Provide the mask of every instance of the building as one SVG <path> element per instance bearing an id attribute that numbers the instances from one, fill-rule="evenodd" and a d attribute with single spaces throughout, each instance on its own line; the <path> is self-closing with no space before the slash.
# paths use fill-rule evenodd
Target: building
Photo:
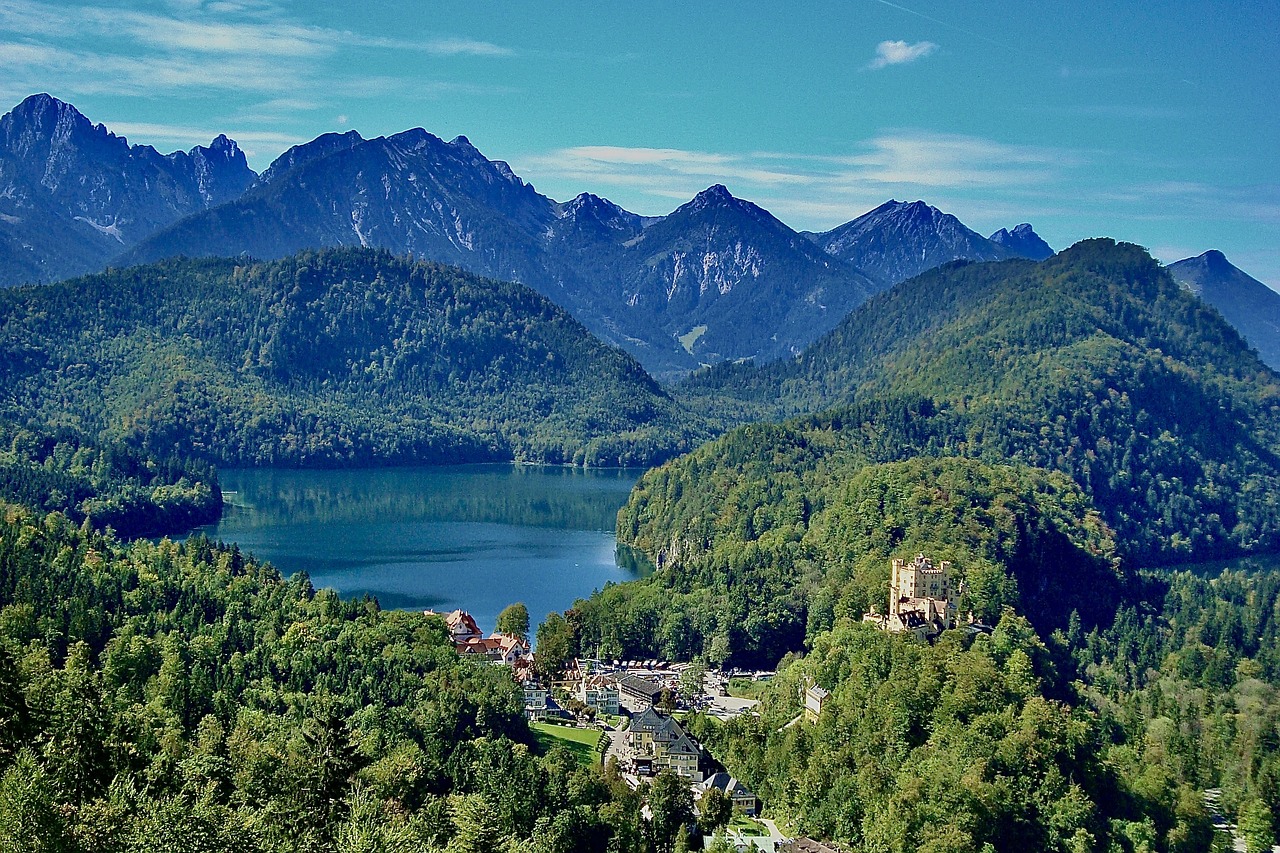
<path id="1" fill-rule="evenodd" d="M 529 645 L 527 641 L 513 635 L 494 632 L 489 638 L 472 637 L 460 642 L 455 642 L 456 650 L 462 655 L 480 655 L 493 662 L 512 666 L 529 655 Z"/>
<path id="2" fill-rule="evenodd" d="M 663 688 L 656 681 L 637 675 L 625 675 L 618 681 L 621 698 L 625 700 L 630 700 L 634 707 L 648 707 L 658 703 Z"/>
<path id="3" fill-rule="evenodd" d="M 822 842 L 806 837 L 799 837 L 777 846 L 776 853 L 847 853 L 844 848 L 832 842 Z"/>
<path id="4" fill-rule="evenodd" d="M 446 614 L 436 614 L 432 611 L 425 611 L 429 615 L 442 615 L 453 640 L 455 644 L 481 638 L 482 634 L 472 616 L 466 611 L 458 609 Z"/>
<path id="5" fill-rule="evenodd" d="M 524 695 L 524 705 L 526 716 L 533 721 L 545 718 L 548 713 L 548 707 L 549 691 L 534 679 L 528 678 L 521 682 Z"/>
<path id="6" fill-rule="evenodd" d="M 959 624 L 958 613 L 959 600 L 964 591 L 963 584 L 952 578 L 950 562 L 942 561 L 935 566 L 929 558 L 920 553 L 912 562 L 894 558 L 892 565 L 887 614 L 873 612 L 865 615 L 863 620 L 891 633 L 911 633 L 924 641 Z"/>
<path id="7" fill-rule="evenodd" d="M 804 713 L 807 721 L 816 722 L 824 709 L 829 696 L 829 691 L 810 682 L 805 688 L 803 693 L 804 707 Z"/>
<path id="8" fill-rule="evenodd" d="M 699 787 L 704 792 L 712 788 L 719 788 L 732 802 L 735 810 L 745 815 L 754 817 L 758 809 L 758 798 L 739 780 L 724 771 L 710 775 Z"/>
<path id="9" fill-rule="evenodd" d="M 599 713 L 614 716 L 618 715 L 620 710 L 620 692 L 616 681 L 612 678 L 602 675 L 588 675 L 578 682 L 575 694 L 577 699 L 586 705 L 594 709 Z"/>
<path id="10" fill-rule="evenodd" d="M 695 782 L 702 781 L 700 747 L 683 729 L 675 718 L 662 714 L 651 706 L 644 711 L 634 716 L 626 734 L 638 772 L 656 772 L 662 769 L 670 769 L 682 776 Z"/>

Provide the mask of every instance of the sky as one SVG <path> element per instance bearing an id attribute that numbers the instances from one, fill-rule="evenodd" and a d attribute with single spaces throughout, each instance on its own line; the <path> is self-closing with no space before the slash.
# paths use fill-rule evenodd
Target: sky
<path id="1" fill-rule="evenodd" d="M 286 148 L 330 131 L 355 129 L 368 138 L 420 126 L 445 139 L 465 134 L 488 158 L 504 160 L 540 191 L 560 201 L 590 191 L 643 215 L 665 214 L 714 182 L 764 207 L 795 229 L 826 231 L 888 200 L 926 200 L 984 234 L 1028 220 L 1055 249 L 1095 235 L 1136 242 L 1167 263 L 1217 248 L 1245 272 L 1280 289 L 1280 0 L 1018 3 L 852 0 L 825 2 L 589 2 L 322 0 L 156 0 L 149 2 L 0 0 L 0 110 L 35 92 L 49 92 L 134 143 L 184 150 L 224 132 L 239 143 L 259 172 Z"/>

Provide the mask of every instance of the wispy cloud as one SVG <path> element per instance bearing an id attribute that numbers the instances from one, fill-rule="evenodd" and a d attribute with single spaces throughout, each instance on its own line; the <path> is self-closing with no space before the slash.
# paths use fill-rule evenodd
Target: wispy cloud
<path id="1" fill-rule="evenodd" d="M 833 224 L 865 211 L 891 195 L 907 198 L 978 191 L 1025 192 L 1042 183 L 1052 183 L 1089 158 L 1085 152 L 1008 144 L 978 137 L 901 129 L 864 140 L 847 156 L 818 156 L 785 152 L 724 153 L 664 148 L 608 146 L 579 146 L 516 159 L 514 165 L 536 181 L 548 178 L 597 191 L 621 190 L 631 198 L 639 194 L 657 201 L 644 213 L 662 213 L 667 199 L 687 199 L 711 183 L 726 183 L 734 192 L 764 204 L 776 213 L 810 223 L 824 221 Z"/>
<path id="2" fill-rule="evenodd" d="M 308 141 L 306 137 L 280 132 L 255 130 L 248 128 L 224 128 L 200 127 L 124 121 L 112 121 L 107 124 L 112 133 L 128 138 L 133 143 L 148 144 L 161 149 L 174 147 L 187 148 L 197 145 L 206 145 L 219 134 L 224 134 L 235 141 L 248 152 L 257 149 L 278 153 L 290 147 Z"/>
<path id="3" fill-rule="evenodd" d="M 912 44 L 899 40 L 887 40 L 881 42 L 877 45 L 875 58 L 866 66 L 869 70 L 879 70 L 889 66 L 909 63 L 930 55 L 937 49 L 938 45 L 929 41 L 923 41 Z"/>
<path id="4" fill-rule="evenodd" d="M 424 43 L 421 48 L 429 53 L 439 56 L 459 56 L 502 57 L 511 56 L 515 53 L 512 49 L 486 42 L 467 38 L 453 37 L 430 40 Z"/>
<path id="5" fill-rule="evenodd" d="M 258 92 L 275 97 L 277 114 L 292 102 L 326 100 L 334 95 L 324 81 L 334 62 L 346 62 L 353 51 L 408 51 L 438 57 L 505 57 L 515 53 L 500 45 L 452 34 L 423 39 L 390 38 L 297 23 L 280 5 L 262 0 L 203 2 L 196 0 L 173 0 L 148 12 L 106 0 L 76 4 L 56 4 L 27 0 L 0 0 L 0 68 L 12 71 L 0 85 L 4 95 L 54 88 L 68 94 L 154 95 L 160 93 L 204 95 L 210 90 Z M 418 81 L 414 90 L 431 91 L 432 81 Z M 358 74 L 343 77 L 363 92 Z"/>

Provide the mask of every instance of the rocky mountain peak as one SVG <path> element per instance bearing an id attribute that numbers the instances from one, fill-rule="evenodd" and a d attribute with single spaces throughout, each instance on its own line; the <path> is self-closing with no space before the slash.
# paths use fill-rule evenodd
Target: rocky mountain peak
<path id="1" fill-rule="evenodd" d="M 1002 247 L 1007 250 L 1013 255 L 1039 261 L 1054 255 L 1054 250 L 1037 234 L 1029 223 L 1021 223 L 1011 231 L 1002 227 L 988 238 L 991 242 Z"/>

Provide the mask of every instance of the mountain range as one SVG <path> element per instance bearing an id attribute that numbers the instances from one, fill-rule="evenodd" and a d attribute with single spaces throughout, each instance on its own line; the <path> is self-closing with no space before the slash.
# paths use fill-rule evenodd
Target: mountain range
<path id="1" fill-rule="evenodd" d="M 162 155 L 150 146 L 134 145 L 91 122 L 70 105 L 43 94 L 30 97 L 0 119 L 0 278 L 0 283 L 47 282 L 102 268 L 109 261 L 147 236 L 187 215 L 237 198 L 256 178 L 236 143 L 221 135 L 208 146 Z"/>
<path id="2" fill-rule="evenodd" d="M 643 217 L 590 193 L 560 203 L 539 193 L 501 161 L 488 160 L 463 136 L 447 142 L 419 128 L 368 140 L 354 132 L 326 134 L 282 153 L 260 176 L 252 173 L 235 143 L 221 136 L 209 146 L 163 156 L 148 146 L 132 146 L 57 98 L 36 94 L 0 120 L 0 284 L 38 282 L 179 255 L 279 259 L 306 248 L 368 246 L 452 264 L 485 276 L 527 284 L 557 303 L 604 340 L 632 352 L 656 377 L 675 378 L 702 364 L 745 359 L 767 360 L 796 354 L 866 298 L 929 265 L 957 258 L 994 259 L 1015 254 L 924 203 L 890 203 L 826 235 L 801 235 L 758 206 L 714 185 L 665 217 Z"/>
<path id="3" fill-rule="evenodd" d="M 698 366 L 747 359 L 763 362 L 796 355 L 868 298 L 900 282 L 954 260 L 1046 259 L 1054 252 L 1027 223 L 983 237 L 954 216 L 925 203 L 892 200 L 828 232 L 797 232 L 760 207 L 715 184 L 666 216 L 645 218 L 589 192 L 563 203 L 544 196 L 501 161 L 489 160 L 462 135 L 447 142 L 419 128 L 368 140 L 356 132 L 329 133 L 284 152 L 259 176 L 251 170 L 236 143 L 224 136 L 189 151 L 162 155 L 150 146 L 130 144 L 60 100 L 42 93 L 28 98 L 0 120 L 0 285 L 39 282 L 175 256 L 279 259 L 309 248 L 365 246 L 452 264 L 484 276 L 526 284 L 567 310 L 596 336 L 633 354 L 654 377 L 672 381 Z M 1280 297 L 1212 253 L 1171 267 L 1243 333 L 1272 367 L 1280 365 Z"/>

